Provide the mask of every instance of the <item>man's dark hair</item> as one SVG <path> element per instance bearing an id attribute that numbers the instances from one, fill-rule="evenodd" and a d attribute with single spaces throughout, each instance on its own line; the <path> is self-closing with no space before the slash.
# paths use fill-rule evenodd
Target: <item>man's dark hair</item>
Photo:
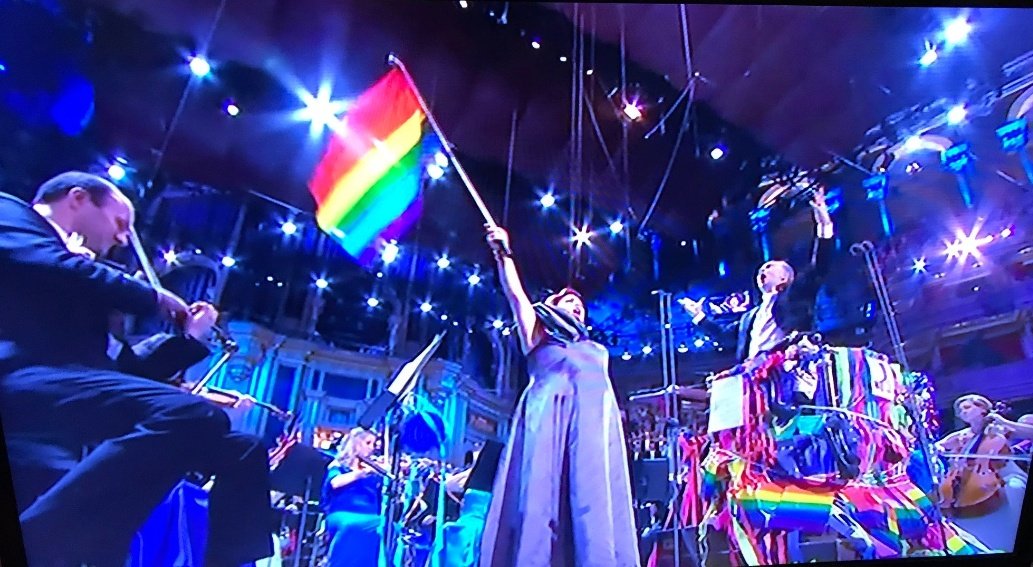
<path id="1" fill-rule="evenodd" d="M 103 206 L 110 197 L 115 188 L 110 182 L 96 175 L 79 171 L 69 171 L 57 175 L 40 185 L 33 200 L 33 204 L 40 203 L 50 204 L 64 198 L 73 188 L 78 187 L 86 191 L 94 205 Z"/>

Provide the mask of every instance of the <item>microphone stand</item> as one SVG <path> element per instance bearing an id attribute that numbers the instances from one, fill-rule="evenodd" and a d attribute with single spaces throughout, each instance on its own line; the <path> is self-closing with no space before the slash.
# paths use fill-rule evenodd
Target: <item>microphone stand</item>
<path id="1" fill-rule="evenodd" d="M 678 453 L 679 415 L 673 331 L 671 321 L 671 292 L 656 290 L 651 293 L 659 298 L 659 319 L 661 335 L 661 354 L 665 393 L 665 427 L 666 431 L 670 497 L 668 501 L 668 509 L 673 515 L 673 528 L 672 532 L 674 554 L 673 563 L 674 567 L 680 567 L 681 553 L 680 545 L 681 533 L 681 519 L 678 507 L 679 497 L 678 482 L 680 475 L 680 461 Z"/>
<path id="2" fill-rule="evenodd" d="M 906 376 L 911 376 L 910 368 L 886 283 L 872 242 L 867 240 L 850 246 L 850 252 L 854 257 L 863 255 L 869 275 L 883 314 L 894 352 Z M 933 463 L 934 455 L 932 445 L 924 428 L 919 420 L 919 413 L 914 401 L 914 392 L 911 385 L 908 385 L 908 392 L 903 405 L 915 427 L 916 436 L 925 459 L 926 469 L 934 487 L 938 486 L 940 481 Z M 944 552 L 948 555 L 953 555 L 946 543 L 946 535 L 938 502 L 933 508 L 934 521 L 938 524 L 944 545 Z"/>

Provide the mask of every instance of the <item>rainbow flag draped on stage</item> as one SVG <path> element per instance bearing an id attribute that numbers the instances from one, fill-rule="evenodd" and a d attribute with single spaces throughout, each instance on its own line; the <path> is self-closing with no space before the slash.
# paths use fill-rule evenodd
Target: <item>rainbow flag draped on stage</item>
<path id="1" fill-rule="evenodd" d="M 358 98 L 351 108 L 333 128 L 328 145 L 309 182 L 309 189 L 317 205 L 316 219 L 319 227 L 341 245 L 348 254 L 366 268 L 376 260 L 385 242 L 400 238 L 418 219 L 422 206 L 420 195 L 425 115 L 416 93 L 403 72 L 395 67 Z"/>

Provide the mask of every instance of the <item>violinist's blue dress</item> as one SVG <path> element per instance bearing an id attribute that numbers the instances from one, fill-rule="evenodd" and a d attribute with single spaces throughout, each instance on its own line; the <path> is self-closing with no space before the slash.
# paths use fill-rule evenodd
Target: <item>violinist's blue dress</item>
<path id="1" fill-rule="evenodd" d="M 340 488 L 333 488 L 330 483 L 333 478 L 352 471 L 349 467 L 334 462 L 330 466 L 324 483 L 322 500 L 326 514 L 326 527 L 330 542 L 327 560 L 328 567 L 377 567 L 381 565 L 380 552 L 382 522 L 381 477 L 373 475 L 362 478 Z"/>

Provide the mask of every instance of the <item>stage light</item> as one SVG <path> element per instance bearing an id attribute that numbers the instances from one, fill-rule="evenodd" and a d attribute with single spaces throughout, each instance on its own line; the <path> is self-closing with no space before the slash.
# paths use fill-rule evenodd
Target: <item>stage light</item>
<path id="1" fill-rule="evenodd" d="M 543 208 L 549 208 L 555 205 L 556 199 L 554 195 L 550 192 L 545 194 L 540 197 L 539 202 Z"/>
<path id="2" fill-rule="evenodd" d="M 319 278 L 315 280 L 315 284 L 316 288 L 321 290 L 325 289 L 329 286 L 329 282 L 325 279 L 323 278 Z"/>
<path id="3" fill-rule="evenodd" d="M 727 266 L 725 260 L 720 260 L 717 267 L 719 277 L 727 277 Z"/>
<path id="4" fill-rule="evenodd" d="M 377 272 L 376 277 L 379 279 L 384 277 L 384 276 L 383 272 Z"/>
<path id="5" fill-rule="evenodd" d="M 927 268 L 927 261 L 925 257 L 922 257 L 913 259 L 912 270 L 915 274 L 920 273 L 926 272 Z"/>
<path id="6" fill-rule="evenodd" d="M 436 152 L 434 156 L 434 160 L 435 164 L 444 169 L 449 166 L 449 158 L 442 152 Z"/>
<path id="7" fill-rule="evenodd" d="M 400 250 L 397 244 L 393 241 L 385 244 L 381 254 L 381 259 L 384 264 L 390 264 L 396 260 L 400 254 Z"/>
<path id="8" fill-rule="evenodd" d="M 633 121 L 637 121 L 642 117 L 642 113 L 640 108 L 636 105 L 630 102 L 626 102 L 623 107 L 622 111 L 627 118 Z"/>
<path id="9" fill-rule="evenodd" d="M 683 247 L 687 246 L 687 241 L 683 240 L 680 242 L 680 246 Z"/>
<path id="10" fill-rule="evenodd" d="M 231 268 L 235 266 L 236 262 L 235 258 L 229 255 L 222 257 L 221 262 L 222 265 L 227 268 Z"/>
<path id="11" fill-rule="evenodd" d="M 273 276 L 267 276 L 266 281 L 269 282 L 273 282 L 274 280 Z"/>
<path id="12" fill-rule="evenodd" d="M 328 82 L 322 82 L 315 96 L 299 86 L 295 91 L 295 95 L 302 101 L 304 107 L 293 112 L 291 116 L 294 120 L 310 122 L 309 137 L 317 137 L 328 125 L 333 131 L 340 132 L 344 130 L 344 123 L 336 118 L 351 106 L 351 101 L 346 99 L 332 100 L 332 85 Z M 379 141 L 373 140 L 375 146 Z"/>
<path id="13" fill-rule="evenodd" d="M 964 42 L 971 31 L 972 27 L 965 18 L 960 17 L 950 22 L 944 29 L 943 34 L 945 40 L 948 45 L 956 45 Z"/>
<path id="14" fill-rule="evenodd" d="M 682 353 L 683 354 L 688 352 L 688 346 L 684 343 L 682 343 L 678 346 L 677 351 L 678 353 Z"/>
<path id="15" fill-rule="evenodd" d="M 723 158 L 726 153 L 726 149 L 721 145 L 717 145 L 711 149 L 709 154 L 712 160 L 719 160 Z"/>
<path id="16" fill-rule="evenodd" d="M 438 268 L 443 270 L 448 268 L 452 264 L 446 255 L 441 255 L 436 262 L 436 265 Z"/>
<path id="17" fill-rule="evenodd" d="M 945 253 L 948 259 L 952 259 L 960 255 L 962 249 L 962 245 L 959 240 L 955 240 L 946 244 Z"/>
<path id="18" fill-rule="evenodd" d="M 958 125 L 965 121 L 967 114 L 967 108 L 963 105 L 956 105 L 949 110 L 947 114 L 947 123 L 950 125 Z"/>
<path id="19" fill-rule="evenodd" d="M 593 74 L 594 70 L 593 69 L 589 69 L 585 71 L 587 76 L 591 76 Z"/>
<path id="20" fill-rule="evenodd" d="M 917 136 L 912 136 L 906 139 L 903 146 L 903 150 L 906 152 L 914 152 L 920 150 L 924 146 L 923 142 L 920 137 L 916 135 Z"/>
<path id="21" fill-rule="evenodd" d="M 467 283 L 471 286 L 476 286 L 481 282 L 481 278 L 478 274 L 474 273 L 474 274 L 469 275 L 467 279 Z"/>
<path id="22" fill-rule="evenodd" d="M 704 346 L 705 342 L 702 338 L 696 338 L 694 342 L 694 346 L 697 348 L 701 348 Z"/>
<path id="23" fill-rule="evenodd" d="M 926 67 L 930 66 L 937 61 L 938 55 L 934 47 L 928 46 L 926 50 L 919 60 L 920 66 Z"/>
<path id="24" fill-rule="evenodd" d="M 107 173 L 109 178 L 116 182 L 120 181 L 124 179 L 126 175 L 126 169 L 121 165 L 116 163 L 108 166 Z"/>
<path id="25" fill-rule="evenodd" d="M 609 229 L 612 234 L 619 234 L 623 230 L 624 226 L 622 222 L 618 220 L 615 220 L 609 225 Z"/>
<path id="26" fill-rule="evenodd" d="M 917 173 L 922 169 L 920 164 L 917 162 L 911 162 L 906 166 L 905 171 L 910 175 Z"/>
<path id="27" fill-rule="evenodd" d="M 591 230 L 586 227 L 582 227 L 581 229 L 576 230 L 573 239 L 575 243 L 579 246 L 589 244 L 592 234 Z"/>
<path id="28" fill-rule="evenodd" d="M 504 325 L 503 321 L 499 319 L 497 319 L 492 322 L 492 327 L 495 329 L 501 329 Z"/>
<path id="29" fill-rule="evenodd" d="M 277 287 L 283 288 L 282 287 L 284 286 L 284 282 L 281 281 L 276 283 Z"/>
<path id="30" fill-rule="evenodd" d="M 4 63 L 0 63 L 0 73 L 6 72 L 7 70 L 7 68 L 5 64 Z"/>
<path id="31" fill-rule="evenodd" d="M 512 333 L 511 332 L 510 328 L 506 327 L 507 328 L 502 329 L 501 334 L 504 336 L 508 336 Z"/>
<path id="32" fill-rule="evenodd" d="M 440 317 L 441 320 L 443 321 L 447 321 L 448 319 L 448 315 L 446 314 L 442 314 Z"/>
<path id="33" fill-rule="evenodd" d="M 289 220 L 282 224 L 280 228 L 282 232 L 286 235 L 290 236 L 296 234 L 298 228 L 296 224 Z"/>
<path id="34" fill-rule="evenodd" d="M 629 361 L 632 359 L 632 355 L 629 351 L 625 350 L 623 354 L 621 355 L 621 359 L 625 361 Z"/>
<path id="35" fill-rule="evenodd" d="M 1003 229 L 1000 234 L 1001 238 L 1007 238 L 1013 235 L 1014 230 L 1010 227 L 1006 227 L 1008 228 Z"/>
<path id="36" fill-rule="evenodd" d="M 643 355 L 650 355 L 653 349 L 650 345 L 644 345 L 641 350 L 641 351 Z"/>
<path id="37" fill-rule="evenodd" d="M 226 114 L 232 117 L 239 115 L 240 111 L 239 106 L 235 103 L 231 101 L 227 101 L 224 106 L 224 110 Z"/>
<path id="38" fill-rule="evenodd" d="M 432 304 L 428 302 L 423 302 L 420 306 L 420 308 L 421 312 L 425 313 L 429 313 L 433 308 Z"/>
<path id="39" fill-rule="evenodd" d="M 467 1 L 465 0 L 459 0 L 459 6 L 464 9 L 468 8 L 469 5 Z"/>
<path id="40" fill-rule="evenodd" d="M 1007 153 L 1014 153 L 1019 152 L 1025 148 L 1029 141 L 1028 132 L 1028 124 L 1026 118 L 1022 118 L 1008 122 L 996 130 L 996 134 L 1001 143 L 1002 149 Z"/>
<path id="41" fill-rule="evenodd" d="M 541 47 L 541 43 L 537 40 L 532 40 L 531 45 L 533 49 L 540 49 Z"/>
<path id="42" fill-rule="evenodd" d="M 559 58 L 560 62 L 567 62 L 567 57 L 565 56 L 560 56 Z"/>
<path id="43" fill-rule="evenodd" d="M 211 64 L 203 57 L 194 55 L 189 61 L 189 67 L 191 71 L 195 76 L 203 78 L 211 72 Z"/>
<path id="44" fill-rule="evenodd" d="M 170 249 L 163 252 L 162 256 L 166 264 L 171 264 L 176 263 L 178 255 L 175 250 L 170 248 Z"/>
<path id="45" fill-rule="evenodd" d="M 444 170 L 439 166 L 435 163 L 427 164 L 426 171 L 428 176 L 433 180 L 437 180 L 444 176 Z"/>

